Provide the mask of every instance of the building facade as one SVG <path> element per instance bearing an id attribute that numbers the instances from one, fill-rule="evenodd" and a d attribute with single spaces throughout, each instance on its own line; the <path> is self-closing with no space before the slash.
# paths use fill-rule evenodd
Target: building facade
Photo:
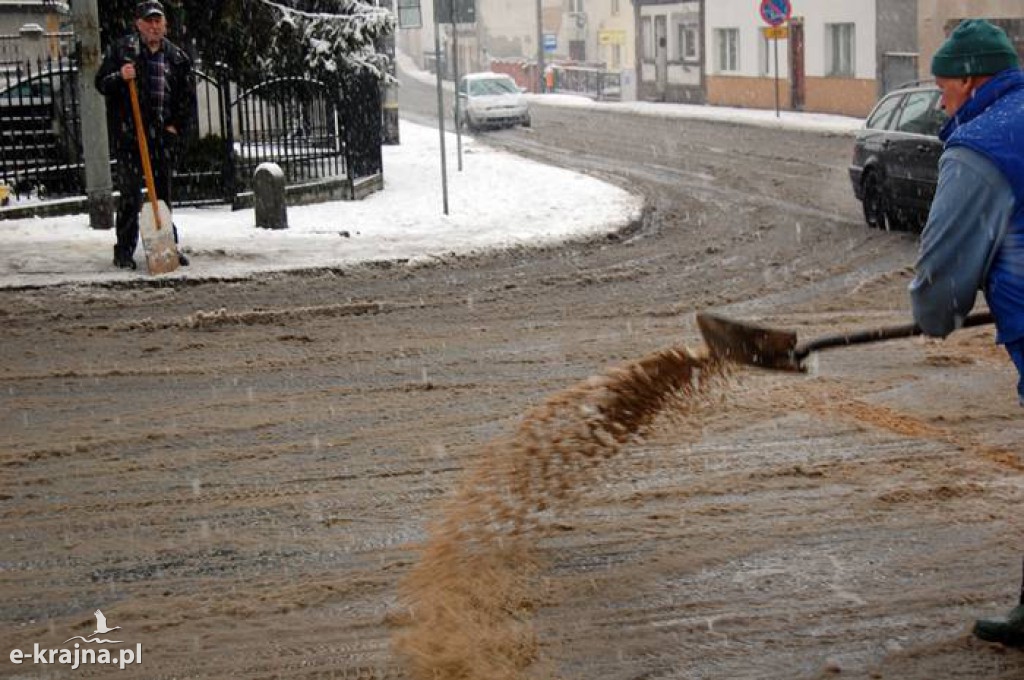
<path id="1" fill-rule="evenodd" d="M 772 34 L 754 3 L 744 0 L 718 0 L 707 5 L 705 40 L 709 46 L 706 64 L 707 101 L 713 104 L 771 108 L 778 99 L 780 108 L 861 116 L 869 112 L 881 93 L 916 77 L 918 61 L 917 22 L 917 0 L 850 0 L 840 3 L 823 0 L 794 0 L 792 16 L 780 33 Z"/>
<path id="2" fill-rule="evenodd" d="M 42 59 L 57 59 L 69 56 L 72 40 L 72 30 L 68 3 L 55 0 L 3 0 L 0 4 L 0 70 L 8 70 L 26 62 Z"/>
<path id="3" fill-rule="evenodd" d="M 703 103 L 705 99 L 705 71 L 703 66 L 706 58 L 704 22 L 704 0 L 635 0 L 636 41 L 638 97 L 643 100 L 675 102 Z"/>
<path id="4" fill-rule="evenodd" d="M 919 78 L 926 79 L 930 78 L 930 65 L 931 57 L 952 30 L 962 20 L 972 18 L 985 18 L 1002 27 L 1014 42 L 1018 51 L 1024 59 L 1024 0 L 920 0 L 919 25 L 920 47 L 923 58 L 918 63 Z"/>

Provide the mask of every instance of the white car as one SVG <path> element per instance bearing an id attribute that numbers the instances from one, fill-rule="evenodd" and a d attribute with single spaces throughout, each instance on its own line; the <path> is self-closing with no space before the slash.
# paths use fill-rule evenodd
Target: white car
<path id="1" fill-rule="evenodd" d="M 458 105 L 457 122 L 460 127 L 465 126 L 472 130 L 488 126 L 495 127 L 521 125 L 528 128 L 531 124 L 529 108 L 523 89 L 519 88 L 510 76 L 491 72 L 468 74 L 460 79 L 458 91 Z"/>

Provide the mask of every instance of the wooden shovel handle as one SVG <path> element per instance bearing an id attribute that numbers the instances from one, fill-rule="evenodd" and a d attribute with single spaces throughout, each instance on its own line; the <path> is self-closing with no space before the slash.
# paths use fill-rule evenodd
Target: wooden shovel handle
<path id="1" fill-rule="evenodd" d="M 158 201 L 145 131 L 137 90 L 136 81 L 132 78 L 128 83 L 137 139 L 142 167 L 144 173 L 147 192 L 154 216 L 154 222 L 158 231 L 161 227 L 159 216 Z"/>
<path id="2" fill-rule="evenodd" d="M 798 363 L 802 361 L 813 352 L 829 348 L 882 341 L 919 335 L 923 333 L 922 329 L 916 324 L 906 324 L 906 325 L 878 328 L 846 334 L 839 334 L 826 336 L 813 340 L 794 349 L 793 357 Z M 960 327 L 970 327 L 994 323 L 994 318 L 990 311 L 972 314 L 965 318 Z"/>

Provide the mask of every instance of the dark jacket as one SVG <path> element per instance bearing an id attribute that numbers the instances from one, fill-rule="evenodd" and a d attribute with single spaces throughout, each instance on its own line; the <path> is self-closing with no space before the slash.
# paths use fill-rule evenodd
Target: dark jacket
<path id="1" fill-rule="evenodd" d="M 132 33 L 122 38 L 110 46 L 95 79 L 95 87 L 107 97 L 108 115 L 111 125 L 111 131 L 117 140 L 119 149 L 125 150 L 135 148 L 136 140 L 128 84 L 120 75 L 121 66 L 130 61 L 134 63 L 137 75 L 136 81 L 140 105 L 150 141 L 161 139 L 155 128 L 156 123 L 148 85 L 148 70 L 144 51 L 146 49 L 137 33 Z M 195 103 L 195 82 L 191 61 L 185 52 L 165 38 L 162 47 L 165 54 L 168 115 L 162 126 L 174 126 L 179 135 L 184 135 L 191 125 Z"/>

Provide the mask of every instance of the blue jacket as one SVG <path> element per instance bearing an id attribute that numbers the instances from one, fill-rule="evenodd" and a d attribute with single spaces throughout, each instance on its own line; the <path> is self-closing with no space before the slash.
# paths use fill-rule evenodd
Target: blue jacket
<path id="1" fill-rule="evenodd" d="M 996 319 L 998 343 L 1008 343 L 1024 338 L 1024 72 L 1016 68 L 1001 72 L 980 87 L 939 133 L 947 146 L 940 160 L 938 189 L 922 237 L 915 279 L 909 286 L 915 319 L 928 335 L 944 336 L 952 332 L 973 306 L 977 290 L 981 288 Z"/>

